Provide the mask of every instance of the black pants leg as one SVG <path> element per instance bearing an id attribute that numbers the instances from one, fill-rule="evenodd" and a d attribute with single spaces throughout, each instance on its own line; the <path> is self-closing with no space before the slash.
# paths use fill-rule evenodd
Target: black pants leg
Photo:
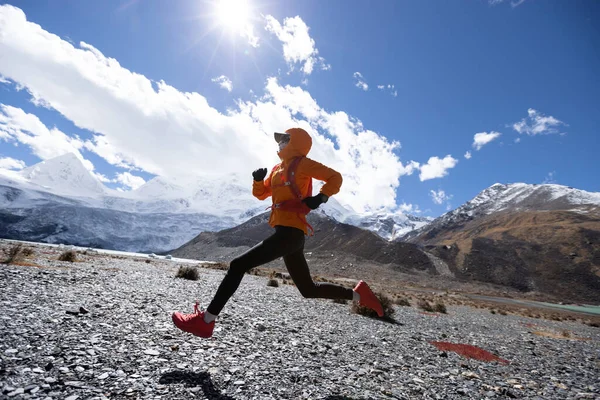
<path id="1" fill-rule="evenodd" d="M 353 290 L 342 286 L 328 283 L 317 283 L 313 282 L 304 254 L 304 247 L 284 256 L 284 261 L 290 275 L 303 297 L 308 298 L 344 299 L 353 300 Z"/>
<path id="2" fill-rule="evenodd" d="M 214 315 L 218 315 L 221 311 L 229 299 L 235 292 L 239 286 L 245 273 L 253 268 L 267 263 L 303 248 L 304 244 L 304 232 L 296 228 L 280 226 L 277 226 L 273 235 L 238 257 L 231 261 L 229 269 L 226 275 L 220 285 L 215 296 L 206 310 Z"/>

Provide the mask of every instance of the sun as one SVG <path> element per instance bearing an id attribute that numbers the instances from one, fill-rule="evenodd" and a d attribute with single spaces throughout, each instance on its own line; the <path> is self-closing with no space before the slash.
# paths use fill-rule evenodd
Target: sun
<path id="1" fill-rule="evenodd" d="M 216 16 L 220 25 L 231 31 L 238 31 L 243 30 L 248 23 L 250 16 L 250 9 L 248 0 L 217 0 L 216 7 Z"/>

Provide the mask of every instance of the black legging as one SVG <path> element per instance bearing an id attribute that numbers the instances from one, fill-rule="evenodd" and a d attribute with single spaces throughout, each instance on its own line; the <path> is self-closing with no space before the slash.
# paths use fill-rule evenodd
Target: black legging
<path id="1" fill-rule="evenodd" d="M 228 272 L 221 283 L 214 298 L 206 310 L 214 315 L 218 315 L 229 299 L 236 291 L 245 273 L 253 268 L 283 257 L 288 272 L 302 295 L 307 298 L 345 299 L 352 300 L 353 296 L 353 290 L 337 285 L 326 283 L 316 283 L 312 280 L 308 266 L 303 253 L 305 240 L 303 231 L 294 227 L 276 226 L 274 234 L 240 256 L 231 261 Z"/>

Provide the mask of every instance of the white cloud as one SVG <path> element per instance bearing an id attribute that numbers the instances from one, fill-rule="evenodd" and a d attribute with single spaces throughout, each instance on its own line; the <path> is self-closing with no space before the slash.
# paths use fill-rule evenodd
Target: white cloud
<path id="1" fill-rule="evenodd" d="M 389 92 L 393 97 L 397 97 L 398 93 L 396 89 L 394 84 L 389 84 L 385 85 L 377 85 L 377 87 L 378 89 L 383 91 L 387 89 Z"/>
<path id="2" fill-rule="evenodd" d="M 473 149 L 474 147 L 477 151 L 479 150 L 485 145 L 489 143 L 494 140 L 500 136 L 501 136 L 501 133 L 497 132 L 492 132 L 488 133 L 486 132 L 482 132 L 474 135 L 474 140 L 472 144 Z"/>
<path id="3" fill-rule="evenodd" d="M 353 75 L 353 76 L 355 80 L 355 86 L 365 91 L 367 91 L 369 86 L 368 85 L 364 80 L 364 79 L 361 73 L 359 72 L 355 72 Z"/>
<path id="4" fill-rule="evenodd" d="M 540 134 L 553 134 L 560 133 L 558 127 L 566 124 L 552 116 L 546 116 L 535 110 L 530 108 L 528 111 L 528 117 L 524 118 L 512 126 L 514 130 L 521 134 L 526 134 L 532 136 Z"/>
<path id="5" fill-rule="evenodd" d="M 430 157 L 427 164 L 421 166 L 420 169 L 420 176 L 419 174 L 420 181 L 424 181 L 432 179 L 444 177 L 448 174 L 448 170 L 456 166 L 458 160 L 453 158 L 451 155 L 448 155 L 442 159 L 435 157 Z"/>
<path id="6" fill-rule="evenodd" d="M 144 179 L 138 176 L 135 176 L 128 172 L 124 172 L 122 173 L 117 173 L 116 176 L 115 181 L 129 188 L 134 190 L 146 183 Z"/>
<path id="7" fill-rule="evenodd" d="M 301 64 L 303 73 L 307 75 L 311 74 L 315 65 L 320 64 L 322 70 L 329 70 L 331 66 L 325 63 L 324 59 L 318 55 L 318 50 L 315 46 L 315 41 L 309 36 L 309 28 L 302 19 L 298 16 L 291 18 L 284 18 L 283 25 L 269 14 L 265 17 L 267 23 L 265 27 L 266 30 L 276 35 L 279 40 L 283 43 L 283 54 L 285 60 L 292 69 L 295 64 Z"/>
<path id="8" fill-rule="evenodd" d="M 527 0 L 510 0 L 510 4 L 512 8 L 516 8 L 517 7 L 526 1 Z M 493 6 L 506 2 L 509 2 L 506 0 L 488 0 L 488 3 Z"/>
<path id="9" fill-rule="evenodd" d="M 399 205 L 398 206 L 398 211 L 405 213 L 414 214 L 419 214 L 422 212 L 419 207 L 418 205 L 403 203 Z"/>
<path id="10" fill-rule="evenodd" d="M 4 77 L 0 75 L 0 83 L 7 84 L 8 84 L 11 82 L 8 80 Z"/>
<path id="11" fill-rule="evenodd" d="M 253 26 L 249 24 L 247 24 L 244 28 L 240 30 L 240 36 L 241 36 L 246 39 L 249 45 L 255 48 L 259 47 L 259 37 L 255 35 Z"/>
<path id="12" fill-rule="evenodd" d="M 517 138 L 513 141 L 516 143 L 520 143 L 521 142 L 521 138 Z"/>
<path id="13" fill-rule="evenodd" d="M 108 178 L 104 175 L 100 173 L 96 172 L 92 172 L 93 175 L 100 181 L 104 183 L 111 183 L 115 181 Z"/>
<path id="14" fill-rule="evenodd" d="M 360 121 L 342 111 L 325 111 L 302 87 L 282 86 L 275 77 L 267 80 L 265 95 L 250 101 L 238 101 L 238 107 L 223 114 L 209 105 L 205 97 L 196 92 L 181 92 L 163 81 L 155 82 L 122 67 L 117 60 L 105 56 L 91 45 L 80 42 L 79 48 L 27 21 L 23 12 L 13 6 L 0 6 L 0 74 L 25 88 L 36 99 L 43 102 L 79 127 L 91 131 L 93 138 L 84 142 L 57 130 L 38 127 L 48 138 L 47 149 L 32 141 L 26 143 L 44 158 L 57 154 L 59 149 L 77 150 L 83 148 L 94 152 L 113 165 L 141 170 L 154 175 L 183 178 L 198 175 L 238 176 L 246 180 L 252 169 L 277 164 L 276 145 L 272 138 L 273 131 L 300 125 L 313 135 L 311 158 L 324 163 L 341 172 L 344 177 L 342 191 L 335 197 L 344 204 L 349 204 L 359 212 L 383 207 L 396 208 L 396 192 L 401 177 L 421 168 L 421 180 L 442 176 L 450 158 L 441 159 L 441 168 L 422 166 L 415 162 L 402 163 L 397 153 L 401 145 L 363 127 Z M 28 117 L 11 129 L 0 130 L 8 140 L 34 135 L 23 129 L 35 116 Z"/>
<path id="15" fill-rule="evenodd" d="M 219 84 L 220 87 L 228 91 L 229 92 L 231 92 L 233 88 L 232 82 L 229 78 L 224 75 L 220 76 L 212 79 L 211 81 Z"/>
<path id="16" fill-rule="evenodd" d="M 33 154 L 43 160 L 55 157 L 71 152 L 76 154 L 84 163 L 88 169 L 93 170 L 93 167 L 89 161 L 84 160 L 79 151 L 83 146 L 83 141 L 77 137 L 71 137 L 55 128 L 49 129 L 33 114 L 25 113 L 22 109 L 0 104 L 0 140 L 17 144 L 23 144 L 29 146 Z"/>
<path id="17" fill-rule="evenodd" d="M 401 171 L 401 175 L 412 175 L 413 172 L 420 169 L 420 165 L 419 163 L 414 161 L 409 161 L 406 165 L 402 166 Z"/>
<path id="18" fill-rule="evenodd" d="M 19 160 L 9 157 L 3 157 L 1 158 L 0 159 L 0 170 L 4 169 L 13 170 L 20 170 L 26 167 L 26 165 L 23 161 Z"/>
<path id="19" fill-rule="evenodd" d="M 471 159 L 472 155 L 470 151 L 466 151 L 465 156 L 464 154 L 465 159 Z"/>
<path id="20" fill-rule="evenodd" d="M 436 204 L 440 205 L 443 203 L 448 201 L 452 199 L 453 195 L 447 195 L 444 190 L 439 189 L 437 192 L 433 190 L 430 190 L 430 196 L 432 197 L 432 201 Z"/>

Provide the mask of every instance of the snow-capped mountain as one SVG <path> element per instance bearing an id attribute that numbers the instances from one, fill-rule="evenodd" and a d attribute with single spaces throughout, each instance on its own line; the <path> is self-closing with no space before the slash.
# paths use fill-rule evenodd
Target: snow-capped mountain
<path id="1" fill-rule="evenodd" d="M 449 226 L 460 226 L 472 220 L 495 213 L 508 212 L 552 210 L 560 210 L 586 213 L 591 209 L 597 209 L 600 205 L 600 193 L 585 191 L 557 184 L 528 184 L 522 183 L 504 184 L 496 183 L 481 192 L 471 200 L 456 209 L 449 212 L 432 221 L 428 225 L 416 230 L 409 232 L 403 236 L 401 240 L 408 240 L 422 234 L 426 231 L 442 229 Z"/>
<path id="2" fill-rule="evenodd" d="M 121 192 L 107 188 L 85 167 L 80 159 L 73 152 L 38 163 L 8 177 L 0 177 L 0 181 L 7 185 L 75 199 L 88 206 L 119 211 L 138 213 L 200 213 L 232 218 L 236 221 L 247 217 L 248 212 L 254 215 L 265 207 L 250 194 L 247 180 L 241 183 L 239 178 L 229 176 L 227 179 L 207 177 L 198 177 L 186 180 L 155 177 L 137 189 L 129 192 Z"/>
<path id="3" fill-rule="evenodd" d="M 527 184 L 523 183 L 505 184 L 496 183 L 480 193 L 474 198 L 458 208 L 439 217 L 446 222 L 464 219 L 471 219 L 475 217 L 505 211 L 557 210 L 583 211 L 582 205 L 600 206 L 600 193 L 589 192 L 565 186 L 554 184 Z"/>
<path id="4" fill-rule="evenodd" d="M 238 225 L 255 216 L 266 211 L 266 204 L 253 197 L 249 189 L 250 177 L 224 176 L 201 176 L 185 179 L 155 177 L 137 189 L 129 192 L 121 192 L 107 188 L 85 167 L 80 159 L 74 154 L 65 155 L 42 162 L 8 176 L 0 176 L 0 204 L 5 210 L 0 218 L 5 226 L 0 231 L 1 236 L 26 239 L 56 242 L 86 244 L 98 244 L 104 247 L 126 250 L 137 250 L 150 248 L 156 251 L 169 250 L 184 243 L 202 231 L 211 231 L 229 228 Z M 316 211 L 335 220 L 373 231 L 384 239 L 391 240 L 409 230 L 417 228 L 427 223 L 428 219 L 396 213 L 380 213 L 360 214 L 332 199 Z M 168 235 L 170 239 L 160 237 Z"/>
<path id="5" fill-rule="evenodd" d="M 77 197 L 97 197 L 106 194 L 106 189 L 102 183 L 87 170 L 83 164 L 74 153 L 67 153 L 58 157 L 46 160 L 27 168 L 23 169 L 20 174 L 26 181 L 32 184 L 40 186 L 44 190 L 56 194 Z"/>
<path id="6" fill-rule="evenodd" d="M 397 239 L 412 231 L 420 228 L 430 223 L 434 219 L 429 217 L 421 217 L 402 213 L 382 212 L 377 213 L 369 213 L 361 215 L 350 215 L 342 222 L 372 231 L 384 239 L 392 241 Z"/>
<path id="7" fill-rule="evenodd" d="M 0 176 L 0 237 L 56 243 L 67 243 L 131 251 L 167 251 L 183 244 L 202 231 L 217 231 L 237 225 L 264 211 L 264 205 L 251 195 L 235 178 L 224 179 L 197 178 L 192 181 L 169 181 L 160 177 L 154 178 L 138 189 L 130 192 L 120 192 L 104 187 L 73 153 L 36 164 L 19 172 L 13 172 L 7 176 Z"/>

